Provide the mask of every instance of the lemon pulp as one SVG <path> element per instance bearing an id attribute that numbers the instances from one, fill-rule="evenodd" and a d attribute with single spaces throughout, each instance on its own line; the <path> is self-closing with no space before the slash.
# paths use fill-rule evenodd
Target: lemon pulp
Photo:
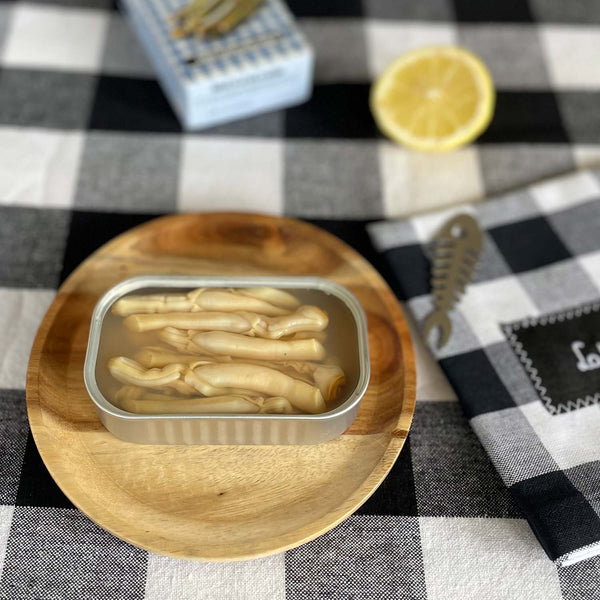
<path id="1" fill-rule="evenodd" d="M 484 131 L 492 118 L 495 101 L 495 94 L 492 79 L 487 68 L 479 58 L 465 49 L 454 46 L 436 46 L 414 50 L 402 55 L 389 66 L 373 85 L 370 98 L 371 109 L 378 126 L 387 136 L 411 148 L 429 151 L 447 151 L 469 143 Z"/>

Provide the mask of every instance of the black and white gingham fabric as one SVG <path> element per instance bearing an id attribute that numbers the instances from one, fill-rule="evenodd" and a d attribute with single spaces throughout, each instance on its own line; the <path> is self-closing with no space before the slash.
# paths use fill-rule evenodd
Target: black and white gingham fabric
<path id="1" fill-rule="evenodd" d="M 374 496 L 353 516 L 326 535 L 304 546 L 274 557 L 235 564 L 206 564 L 170 559 L 137 549 L 101 530 L 69 503 L 46 473 L 27 427 L 24 390 L 27 359 L 35 331 L 62 280 L 83 258 L 111 237 L 156 215 L 178 211 L 251 210 L 306 218 L 340 236 L 364 254 L 393 283 L 388 264 L 371 245 L 365 226 L 368 220 L 395 217 L 481 198 L 600 160 L 600 7 L 595 0 L 519 0 L 484 2 L 461 0 L 332 0 L 325 2 L 294 0 L 288 3 L 317 53 L 314 97 L 304 105 L 198 133 L 182 133 L 142 53 L 111 0 L 3 0 L 0 11 L 0 599 L 272 600 L 364 598 L 434 600 L 591 600 L 599 598 L 600 558 L 559 569 L 548 559 L 468 423 L 442 371 L 414 335 L 418 364 L 418 402 L 409 440 L 393 470 Z M 413 46 L 458 42 L 483 55 L 499 88 L 494 124 L 474 146 L 443 156 L 410 153 L 379 137 L 366 106 L 370 82 L 391 58 Z M 575 304 L 584 292 L 572 284 Z"/>
<path id="2" fill-rule="evenodd" d="M 526 188 L 495 201 L 447 210 L 400 222 L 388 221 L 368 227 L 379 249 L 385 253 L 397 278 L 399 291 L 418 322 L 431 310 L 429 245 L 437 227 L 454 213 L 469 212 L 480 222 L 484 232 L 484 250 L 476 279 L 451 315 L 452 333 L 449 344 L 434 353 L 457 393 L 467 417 L 514 499 L 551 559 L 564 566 L 600 554 L 600 406 L 600 237 L 595 233 L 600 226 L 600 172 L 584 171 Z"/>

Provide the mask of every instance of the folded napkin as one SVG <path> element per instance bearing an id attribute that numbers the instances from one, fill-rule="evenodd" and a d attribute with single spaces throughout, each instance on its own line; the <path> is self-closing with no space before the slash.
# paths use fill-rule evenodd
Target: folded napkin
<path id="1" fill-rule="evenodd" d="M 453 329 L 449 343 L 438 352 L 433 334 L 429 345 L 456 392 L 471 425 L 548 556 L 562 567 L 600 554 L 600 406 L 600 273 L 600 172 L 585 171 L 528 188 L 485 203 L 463 206 L 403 221 L 372 224 L 368 229 L 376 247 L 386 256 L 396 278 L 399 291 L 418 323 L 432 310 L 429 253 L 431 239 L 446 220 L 459 212 L 473 215 L 483 230 L 484 240 L 480 266 L 464 297 L 450 313 Z"/>

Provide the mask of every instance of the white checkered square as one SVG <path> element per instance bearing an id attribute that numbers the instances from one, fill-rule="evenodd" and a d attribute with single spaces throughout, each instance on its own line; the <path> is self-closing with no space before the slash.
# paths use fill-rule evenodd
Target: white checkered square
<path id="1" fill-rule="evenodd" d="M 0 204 L 11 205 L 24 205 L 44 208 L 69 207 L 73 204 L 74 192 L 83 145 L 83 133 L 77 132 L 44 130 L 4 127 L 0 129 Z"/>
<path id="2" fill-rule="evenodd" d="M 6 549 L 8 541 L 14 508 L 13 506 L 0 505 L 0 579 L 2 575 L 4 563 L 4 559 L 6 554 Z"/>
<path id="3" fill-rule="evenodd" d="M 458 308 L 483 347 L 506 339 L 499 325 L 523 319 L 529 316 L 537 316 L 539 312 L 536 306 L 520 284 L 518 278 L 514 276 L 509 276 L 471 285 L 458 306 Z"/>
<path id="4" fill-rule="evenodd" d="M 218 210 L 249 211 L 273 214 L 281 214 L 283 207 L 282 181 L 283 177 L 283 159 L 282 144 L 281 140 L 251 139 L 228 137 L 198 137 L 188 136 L 183 142 L 180 170 L 180 182 L 178 208 L 182 211 L 201 211 Z"/>
<path id="5" fill-rule="evenodd" d="M 409 151 L 389 142 L 382 142 L 379 146 L 380 167 L 383 190 L 383 198 L 385 215 L 390 218 L 405 216 L 430 210 L 481 199 L 484 192 L 482 179 L 480 174 L 476 147 L 466 148 L 444 155 L 421 153 Z"/>
<path id="6" fill-rule="evenodd" d="M 410 194 L 410 176 L 408 160 L 408 151 L 398 145 L 388 141 L 378 143 L 379 165 L 384 214 L 386 218 L 400 217 L 410 215 L 415 209 L 417 203 Z M 437 207 L 439 198 L 432 200 Z"/>
<path id="7" fill-rule="evenodd" d="M 70 71 L 98 71 L 108 20 L 108 12 L 99 10 L 45 6 L 20 3 L 15 7 L 9 32 L 5 43 L 2 62 L 5 66 Z"/>
<path id="8" fill-rule="evenodd" d="M 598 58 L 600 54 L 600 31 L 598 27 L 579 25 L 575 26 L 557 25 L 544 25 L 540 30 L 540 35 L 547 60 L 547 64 L 554 87 L 560 89 L 596 90 L 600 88 L 600 62 Z"/>
<path id="9" fill-rule="evenodd" d="M 600 445 L 599 441 L 600 423 L 600 411 L 596 405 L 586 407 L 556 416 L 551 414 L 541 402 L 527 404 L 520 407 L 538 437 L 559 467 L 564 470 L 594 460 L 600 460 Z M 560 435 L 556 430 L 560 426 Z"/>
<path id="10" fill-rule="evenodd" d="M 414 229 L 410 220 L 391 220 L 387 221 L 381 221 L 368 225 L 367 228 L 371 236 L 372 241 L 377 250 L 381 252 L 397 247 L 401 245 L 417 244 L 418 240 Z"/>
<path id="11" fill-rule="evenodd" d="M 580 256 L 576 259 L 587 274 L 594 283 L 598 290 L 600 290 L 600 251 L 597 251 Z"/>
<path id="12" fill-rule="evenodd" d="M 548 559 L 525 521 L 514 519 L 464 518 L 442 518 L 420 517 L 420 529 L 428 600 L 504 600 L 510 598 L 526 598 L 530 600 L 560 600 L 562 596 L 555 567 Z"/>
<path id="13" fill-rule="evenodd" d="M 49 290 L 17 289 L 0 288 L 0 329 L 3 341 L 0 345 L 0 388 L 13 389 L 24 389 L 29 355 L 35 335 L 44 315 L 56 293 Z"/>
<path id="14" fill-rule="evenodd" d="M 594 168 L 600 168 L 600 145 L 594 144 L 579 144 L 577 145 L 573 145 L 571 149 L 574 157 L 575 164 L 579 169 Z"/>
<path id="15" fill-rule="evenodd" d="M 377 77 L 393 60 L 406 51 L 422 46 L 451 44 L 456 42 L 456 27 L 448 23 L 435 23 L 368 20 L 365 25 L 367 42 L 369 66 L 371 77 Z"/>
<path id="16" fill-rule="evenodd" d="M 475 209 L 473 205 L 459 205 L 455 206 L 451 206 L 441 210 L 426 214 L 412 221 L 413 226 L 416 232 L 419 241 L 423 244 L 429 244 L 447 220 L 456 215 L 465 213 L 475 216 Z"/>
<path id="17" fill-rule="evenodd" d="M 596 179 L 588 172 L 580 172 L 570 175 L 548 181 L 534 186 L 530 188 L 530 192 L 541 211 L 547 214 L 563 210 L 574 206 L 580 203 L 588 201 L 596 197 L 600 194 L 600 185 Z"/>
<path id="18" fill-rule="evenodd" d="M 144 600 L 164 600 L 168 598 L 177 598 L 177 600 L 225 600 L 285 600 L 285 565 L 284 554 L 250 561 L 206 563 L 182 560 L 154 554 L 149 554 Z"/>

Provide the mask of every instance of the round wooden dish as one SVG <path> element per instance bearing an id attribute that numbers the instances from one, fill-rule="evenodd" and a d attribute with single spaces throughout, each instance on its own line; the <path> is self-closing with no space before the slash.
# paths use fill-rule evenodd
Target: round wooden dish
<path id="1" fill-rule="evenodd" d="M 30 425 L 41 456 L 59 487 L 84 514 L 118 537 L 155 552 L 180 557 L 220 561 L 261 557 L 300 545 L 329 530 L 357 509 L 375 490 L 391 468 L 402 447 L 412 419 L 415 400 L 415 363 L 408 330 L 399 305 L 382 278 L 361 256 L 337 238 L 307 223 L 290 219 L 245 214 L 217 213 L 173 216 L 153 220 L 112 240 L 87 259 L 65 282 L 43 320 L 32 349 L 27 382 L 27 402 Z M 83 384 L 83 368 L 91 314 L 98 297 L 118 282 L 134 275 L 159 274 L 314 275 L 333 279 L 353 291 L 367 313 L 372 377 L 353 426 L 337 439 L 315 446 L 148 446 L 122 442 L 103 428 Z"/>

